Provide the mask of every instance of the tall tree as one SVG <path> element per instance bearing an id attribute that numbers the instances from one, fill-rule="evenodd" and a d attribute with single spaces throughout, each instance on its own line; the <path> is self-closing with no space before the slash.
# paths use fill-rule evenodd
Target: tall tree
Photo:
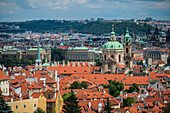
<path id="1" fill-rule="evenodd" d="M 81 109 L 80 108 L 82 107 L 78 105 L 79 102 L 76 97 L 73 91 L 71 90 L 70 94 L 69 92 L 70 96 L 65 100 L 64 101 L 65 105 L 63 106 L 63 110 L 61 110 L 65 113 L 81 113 Z"/>
<path id="2" fill-rule="evenodd" d="M 112 108 L 111 107 L 110 103 L 111 103 L 109 99 L 110 98 L 107 98 L 107 102 L 105 106 L 103 111 L 105 111 L 107 113 L 112 113 L 110 112 L 114 109 Z"/>
<path id="3" fill-rule="evenodd" d="M 12 112 L 9 106 L 6 104 L 4 99 L 2 95 L 2 92 L 0 90 L 0 113 L 12 113 Z"/>

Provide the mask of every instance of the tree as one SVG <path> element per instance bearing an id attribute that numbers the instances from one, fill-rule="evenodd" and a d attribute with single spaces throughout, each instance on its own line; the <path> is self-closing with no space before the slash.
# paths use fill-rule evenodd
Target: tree
<path id="1" fill-rule="evenodd" d="M 105 111 L 107 113 L 112 113 L 110 112 L 114 109 L 112 108 L 111 107 L 109 98 L 107 98 L 107 102 L 105 106 L 103 111 Z"/>
<path id="2" fill-rule="evenodd" d="M 45 111 L 43 111 L 43 109 L 39 107 L 37 107 L 36 111 L 33 113 L 45 113 Z"/>
<path id="3" fill-rule="evenodd" d="M 87 89 L 88 85 L 87 82 L 83 81 L 82 81 L 80 85 L 85 89 Z"/>
<path id="4" fill-rule="evenodd" d="M 127 97 L 127 99 L 123 99 L 123 107 L 130 106 L 131 106 L 132 103 L 135 103 L 135 99 L 130 97 Z"/>
<path id="5" fill-rule="evenodd" d="M 135 91 L 138 92 L 139 92 L 139 86 L 135 83 L 133 83 L 131 87 L 130 86 L 128 91 L 126 88 L 125 92 L 131 93 Z"/>
<path id="6" fill-rule="evenodd" d="M 123 83 L 117 82 L 114 80 L 115 81 L 111 80 L 108 80 L 109 84 L 104 84 L 103 87 L 105 88 L 109 88 L 109 94 L 115 97 L 118 97 L 116 96 L 120 95 L 120 90 L 121 92 L 124 88 L 124 87 Z"/>
<path id="7" fill-rule="evenodd" d="M 75 81 L 71 84 L 70 88 L 73 89 L 82 89 L 82 87 L 79 82 Z"/>
<path id="8" fill-rule="evenodd" d="M 170 113 L 170 102 L 169 102 L 167 107 L 163 108 L 163 112 L 166 113 Z"/>
<path id="9" fill-rule="evenodd" d="M 0 90 L 0 113 L 12 113 L 12 112 L 9 106 L 6 104 L 4 99 L 2 95 L 2 92 Z"/>
<path id="10" fill-rule="evenodd" d="M 88 85 L 87 82 L 83 81 L 80 83 L 76 81 L 74 81 L 69 88 L 72 89 L 83 89 L 81 88 L 87 89 Z"/>
<path id="11" fill-rule="evenodd" d="M 65 105 L 63 106 L 63 110 L 61 110 L 65 113 L 81 113 L 81 108 L 80 110 L 81 106 L 78 105 L 79 102 L 75 95 L 73 91 L 71 90 L 72 91 L 68 94 L 71 95 L 65 100 L 64 101 Z"/>

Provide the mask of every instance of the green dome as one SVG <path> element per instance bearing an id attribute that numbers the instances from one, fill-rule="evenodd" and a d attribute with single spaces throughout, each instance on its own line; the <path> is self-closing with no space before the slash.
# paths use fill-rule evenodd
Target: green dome
<path id="1" fill-rule="evenodd" d="M 49 63 L 45 63 L 41 66 L 49 67 L 51 65 Z"/>
<path id="2" fill-rule="evenodd" d="M 109 41 L 103 45 L 103 49 L 123 49 L 123 46 L 120 42 L 116 41 Z"/>

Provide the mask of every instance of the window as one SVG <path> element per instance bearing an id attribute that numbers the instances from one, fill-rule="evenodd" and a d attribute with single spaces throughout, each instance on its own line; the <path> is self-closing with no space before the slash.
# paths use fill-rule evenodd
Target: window
<path id="1" fill-rule="evenodd" d="M 24 108 L 26 108 L 26 105 L 24 105 Z"/>
<path id="2" fill-rule="evenodd" d="M 121 62 L 121 56 L 119 54 L 119 62 Z"/>
<path id="3" fill-rule="evenodd" d="M 159 88 L 159 84 L 157 84 L 157 88 Z"/>
<path id="4" fill-rule="evenodd" d="M 128 48 L 126 48 L 126 53 L 128 53 Z"/>
<path id="5" fill-rule="evenodd" d="M 36 107 L 36 104 L 34 104 L 34 107 Z"/>
<path id="6" fill-rule="evenodd" d="M 16 105 L 16 109 L 18 109 L 18 105 Z"/>
<path id="7" fill-rule="evenodd" d="M 112 56 L 111 54 L 111 58 L 114 58 L 113 54 Z"/>
<path id="8" fill-rule="evenodd" d="M 104 55 L 104 60 L 106 60 L 106 55 Z"/>
<path id="9" fill-rule="evenodd" d="M 126 65 L 128 65 L 128 61 L 126 61 Z"/>

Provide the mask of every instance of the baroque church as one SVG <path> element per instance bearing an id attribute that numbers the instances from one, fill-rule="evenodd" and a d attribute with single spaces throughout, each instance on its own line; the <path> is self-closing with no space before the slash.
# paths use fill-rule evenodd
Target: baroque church
<path id="1" fill-rule="evenodd" d="M 124 37 L 123 46 L 120 42 L 116 41 L 116 37 L 113 26 L 112 24 L 112 30 L 110 38 L 110 41 L 109 41 L 103 45 L 103 54 L 102 65 L 100 69 L 101 73 L 108 74 L 125 73 L 129 76 L 132 76 L 133 66 L 132 58 L 131 47 L 131 38 L 129 34 L 128 28 L 127 27 L 126 34 Z"/>

